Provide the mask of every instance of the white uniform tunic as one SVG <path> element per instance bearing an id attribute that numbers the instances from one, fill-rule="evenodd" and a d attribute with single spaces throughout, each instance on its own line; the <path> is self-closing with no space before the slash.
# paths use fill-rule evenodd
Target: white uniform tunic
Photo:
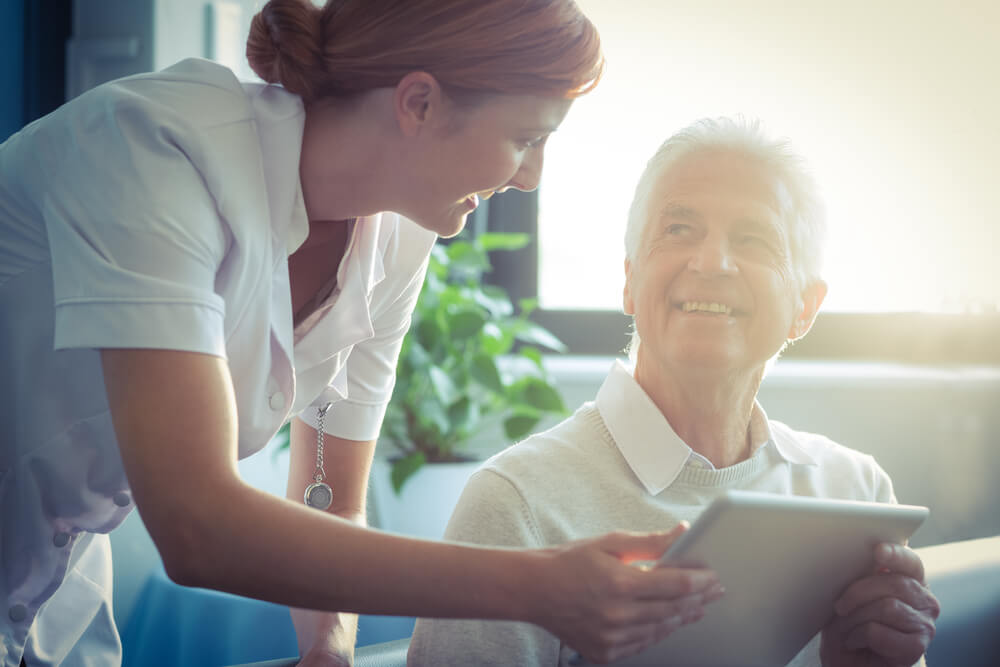
<path id="1" fill-rule="evenodd" d="M 298 174 L 304 114 L 300 99 L 277 86 L 239 83 L 230 71 L 209 61 L 187 60 L 160 73 L 135 76 L 100 86 L 25 128 L 0 147 L 0 487 L 0 667 L 16 667 L 20 661 L 70 665 L 113 664 L 120 660 L 120 646 L 111 613 L 111 581 L 107 533 L 122 521 L 133 505 L 110 420 L 98 348 L 155 348 L 195 351 L 227 358 L 233 379 L 239 420 L 239 457 L 261 449 L 289 416 L 297 413 L 315 427 L 315 405 L 335 401 L 324 423 L 330 434 L 359 441 L 376 438 L 392 388 L 396 361 L 436 236 L 394 213 L 358 219 L 340 266 L 332 306 L 306 330 L 293 331 L 287 256 L 304 241 L 308 230 Z"/>

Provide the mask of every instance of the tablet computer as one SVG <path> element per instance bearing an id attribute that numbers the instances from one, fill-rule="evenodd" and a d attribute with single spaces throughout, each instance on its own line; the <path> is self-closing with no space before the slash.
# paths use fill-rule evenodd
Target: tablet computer
<path id="1" fill-rule="evenodd" d="M 872 571 L 874 546 L 880 542 L 904 543 L 930 513 L 926 507 L 855 501 L 834 500 L 764 493 L 729 491 L 715 500 L 663 556 L 661 564 L 702 564 L 716 571 L 727 592 L 721 599 L 706 605 L 703 619 L 684 626 L 639 655 L 613 663 L 621 666 L 680 665 L 687 667 L 773 667 L 786 665 L 832 617 L 834 602 L 851 582 Z"/>

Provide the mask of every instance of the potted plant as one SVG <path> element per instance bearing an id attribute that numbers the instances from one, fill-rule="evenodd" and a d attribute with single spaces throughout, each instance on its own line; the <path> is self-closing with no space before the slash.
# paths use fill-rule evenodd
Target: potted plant
<path id="1" fill-rule="evenodd" d="M 426 279 L 414 310 L 410 330 L 404 340 L 397 368 L 396 385 L 384 421 L 380 443 L 390 444 L 391 452 L 384 455 L 391 471 L 391 485 L 398 496 L 406 483 L 425 464 L 470 461 L 467 445 L 476 437 L 494 437 L 509 443 L 528 435 L 543 417 L 566 414 L 565 403 L 542 363 L 542 350 L 564 352 L 565 345 L 546 329 L 528 318 L 538 302 L 533 299 L 520 300 L 516 309 L 505 289 L 482 281 L 491 268 L 489 252 L 519 250 L 530 241 L 527 234 L 482 233 L 471 239 L 461 236 L 447 244 L 437 244 L 432 250 Z"/>

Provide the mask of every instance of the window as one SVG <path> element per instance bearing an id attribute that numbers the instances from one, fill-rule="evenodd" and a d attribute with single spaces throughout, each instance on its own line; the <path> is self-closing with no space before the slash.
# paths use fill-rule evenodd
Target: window
<path id="1" fill-rule="evenodd" d="M 1000 153 L 1000 87 L 1000 46 L 991 33 L 1000 22 L 1000 6 L 987 0 L 952 5 L 895 1 L 796 2 L 792 0 L 679 2 L 579 0 L 601 32 L 609 65 L 604 79 L 595 91 L 577 101 L 562 127 L 549 141 L 542 187 L 537 196 L 510 193 L 490 200 L 490 226 L 538 232 L 538 243 L 520 255 L 518 264 L 497 267 L 497 277 L 521 296 L 536 295 L 542 307 L 538 317 L 580 353 L 616 353 L 625 345 L 629 319 L 620 314 L 624 226 L 633 187 L 646 161 L 665 138 L 698 117 L 741 114 L 762 119 L 772 133 L 788 137 L 809 162 L 823 190 L 830 224 L 825 275 L 831 289 L 814 331 L 785 354 L 800 357 L 881 359 L 927 362 L 1000 362 L 995 341 L 1000 333 L 1000 273 L 993 262 L 1000 249 L 994 205 L 998 193 L 991 159 Z"/>

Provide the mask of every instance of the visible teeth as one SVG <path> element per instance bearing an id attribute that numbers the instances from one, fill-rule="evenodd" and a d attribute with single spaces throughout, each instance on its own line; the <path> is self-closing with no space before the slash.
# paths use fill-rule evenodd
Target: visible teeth
<path id="1" fill-rule="evenodd" d="M 728 315 L 732 313 L 732 308 L 724 304 L 713 302 L 684 302 L 681 309 L 685 312 L 691 312 L 696 311 L 718 313 L 722 313 Z"/>

